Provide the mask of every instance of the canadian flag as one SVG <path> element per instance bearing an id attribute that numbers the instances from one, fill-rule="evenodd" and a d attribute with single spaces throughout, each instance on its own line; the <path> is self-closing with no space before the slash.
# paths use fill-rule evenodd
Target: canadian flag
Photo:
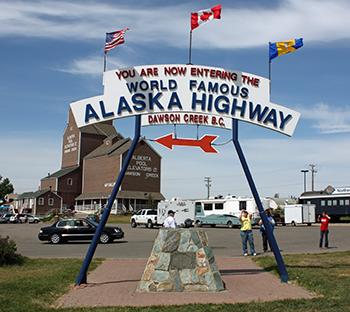
<path id="1" fill-rule="evenodd" d="M 201 24 L 205 22 L 209 21 L 213 19 L 220 19 L 221 17 L 221 4 L 216 6 L 209 9 L 202 10 L 194 13 L 191 13 L 191 31 L 198 27 Z"/>

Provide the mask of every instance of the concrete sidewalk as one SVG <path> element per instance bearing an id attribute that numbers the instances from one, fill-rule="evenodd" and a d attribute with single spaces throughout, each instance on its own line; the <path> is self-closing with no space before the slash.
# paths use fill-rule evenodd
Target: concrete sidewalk
<path id="1" fill-rule="evenodd" d="M 88 284 L 80 287 L 74 287 L 57 301 L 57 306 L 62 307 L 86 307 L 109 306 L 143 306 L 166 305 L 179 305 L 197 303 L 211 303 L 216 304 L 231 303 L 229 304 L 256 301 L 270 301 L 288 299 L 310 299 L 316 297 L 304 289 L 294 285 L 281 283 L 277 277 L 263 270 L 248 258 L 238 257 L 232 258 L 216 258 L 223 279 L 226 285 L 226 291 L 215 293 L 205 293 L 201 292 L 189 293 L 136 293 L 135 291 L 148 259 L 112 259 L 106 260 L 95 270 L 88 277 Z"/>

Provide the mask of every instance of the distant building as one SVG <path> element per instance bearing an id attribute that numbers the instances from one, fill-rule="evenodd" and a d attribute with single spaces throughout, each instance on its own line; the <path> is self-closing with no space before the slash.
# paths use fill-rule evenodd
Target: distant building
<path id="1" fill-rule="evenodd" d="M 34 192 L 29 192 L 23 193 L 18 195 L 14 202 L 14 208 L 16 212 L 23 213 L 30 213 L 36 215 L 45 215 L 51 211 L 55 211 L 59 212 L 62 206 L 62 198 L 55 193 L 49 190 L 41 190 Z"/>
<path id="2" fill-rule="evenodd" d="M 76 124 L 71 110 L 69 110 L 68 121 L 63 137 L 61 169 L 41 179 L 40 190 L 50 190 L 62 198 L 62 209 L 74 209 L 82 211 L 92 211 L 100 208 L 105 205 L 118 175 L 124 158 L 131 144 L 131 140 L 125 138 L 117 132 L 111 121 L 87 126 L 79 129 Z M 150 206 L 164 198 L 160 191 L 161 165 L 161 157 L 149 144 L 140 140 L 128 169 L 114 205 L 114 210 L 118 208 L 125 211 L 131 211 Z"/>

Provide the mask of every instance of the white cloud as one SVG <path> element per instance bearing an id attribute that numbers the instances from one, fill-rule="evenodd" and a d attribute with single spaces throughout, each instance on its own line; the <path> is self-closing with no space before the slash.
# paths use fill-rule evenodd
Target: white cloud
<path id="1" fill-rule="evenodd" d="M 115 3 L 111 4 L 89 1 L 78 1 L 73 3 L 66 1 L 1 1 L 0 6 L 0 36 L 38 37 L 79 41 L 95 39 L 103 42 L 105 32 L 128 26 L 131 30 L 127 36 L 127 41 L 135 43 L 146 43 L 155 42 L 169 46 L 186 47 L 188 43 L 189 21 L 189 12 L 202 8 L 192 3 L 168 6 L 160 6 L 152 7 L 133 4 L 128 6 Z M 245 8 L 223 6 L 222 19 L 200 27 L 194 31 L 195 46 L 199 48 L 206 47 L 231 49 L 256 47 L 265 45 L 269 41 L 275 41 L 284 40 L 296 37 L 304 37 L 306 42 L 317 41 L 330 41 L 350 38 L 350 2 L 346 0 L 281 0 L 279 5 L 274 7 L 252 6 Z"/>
<path id="2" fill-rule="evenodd" d="M 57 70 L 73 74 L 86 75 L 92 75 L 96 76 L 98 75 L 102 75 L 103 71 L 103 56 L 90 56 L 85 58 L 73 60 L 69 65 L 63 68 L 60 68 Z M 108 57 L 107 69 L 111 67 L 115 68 L 119 68 L 128 67 L 129 64 L 120 61 L 114 58 Z"/>
<path id="3" fill-rule="evenodd" d="M 305 107 L 300 108 L 302 118 L 308 119 L 314 121 L 313 127 L 317 129 L 322 133 L 328 134 L 337 133 L 346 133 L 350 132 L 350 106 L 341 107 L 337 107 L 324 103 L 320 103 L 310 107 Z"/>

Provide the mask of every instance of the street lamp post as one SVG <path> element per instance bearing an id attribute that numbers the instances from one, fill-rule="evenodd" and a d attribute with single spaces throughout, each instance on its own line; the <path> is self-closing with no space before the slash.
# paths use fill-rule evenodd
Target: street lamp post
<path id="1" fill-rule="evenodd" d="M 303 172 L 304 180 L 304 192 L 306 192 L 306 173 L 310 171 L 306 169 L 301 170 L 302 174 Z"/>

